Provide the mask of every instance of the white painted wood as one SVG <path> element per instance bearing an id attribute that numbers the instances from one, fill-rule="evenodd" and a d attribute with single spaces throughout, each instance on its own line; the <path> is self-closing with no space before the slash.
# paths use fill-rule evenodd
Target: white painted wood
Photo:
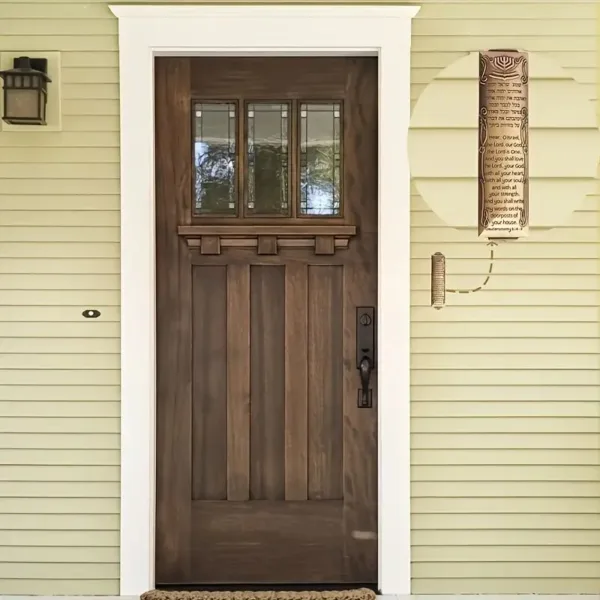
<path id="1" fill-rule="evenodd" d="M 378 310 L 379 464 L 379 587 L 383 594 L 410 594 L 409 303 L 410 180 L 407 145 L 410 110 L 410 58 L 411 20 L 418 12 L 417 6 L 226 6 L 112 5 L 111 10 L 119 19 L 121 132 L 121 258 L 122 319 L 121 342 L 122 366 L 121 542 L 121 595 L 137 595 L 154 587 L 155 425 L 155 280 L 153 106 L 153 57 L 159 55 L 268 55 L 379 55 L 379 306 Z"/>

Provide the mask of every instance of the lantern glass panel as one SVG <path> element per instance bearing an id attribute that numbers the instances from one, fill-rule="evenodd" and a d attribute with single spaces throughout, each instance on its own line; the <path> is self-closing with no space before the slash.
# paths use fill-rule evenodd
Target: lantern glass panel
<path id="1" fill-rule="evenodd" d="M 15 88 L 6 91 L 5 98 L 6 105 L 5 110 L 6 118 L 13 119 L 23 119 L 27 121 L 40 119 L 41 121 L 45 120 L 44 102 L 41 102 L 39 97 L 40 91 L 34 88 Z"/>

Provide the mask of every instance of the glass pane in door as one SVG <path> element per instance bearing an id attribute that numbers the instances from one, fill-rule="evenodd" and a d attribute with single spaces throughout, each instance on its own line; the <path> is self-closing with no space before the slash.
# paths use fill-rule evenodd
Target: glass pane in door
<path id="1" fill-rule="evenodd" d="M 337 216 L 341 214 L 341 103 L 325 103 L 313 104 L 303 103 L 300 107 L 300 191 L 299 214 L 306 215 Z"/>
<path id="2" fill-rule="evenodd" d="M 290 107 L 288 103 L 248 103 L 247 108 L 247 162 L 246 185 L 246 208 L 248 213 L 259 215 L 287 215 L 289 211 L 289 185 L 288 181 L 289 165 L 289 147 Z"/>
<path id="3" fill-rule="evenodd" d="M 195 103 L 194 108 L 194 214 L 225 215 L 236 215 L 236 103 L 222 103 Z"/>

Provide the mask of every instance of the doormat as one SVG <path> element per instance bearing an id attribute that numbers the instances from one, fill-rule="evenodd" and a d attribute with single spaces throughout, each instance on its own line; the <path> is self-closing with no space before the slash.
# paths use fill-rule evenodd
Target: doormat
<path id="1" fill-rule="evenodd" d="M 376 595 L 374 591 L 364 588 L 333 591 L 230 591 L 176 591 L 154 590 L 142 594 L 140 600 L 376 600 Z"/>

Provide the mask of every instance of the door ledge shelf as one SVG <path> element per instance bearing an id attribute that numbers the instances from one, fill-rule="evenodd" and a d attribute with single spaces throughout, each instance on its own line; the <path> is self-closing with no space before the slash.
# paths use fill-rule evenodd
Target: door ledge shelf
<path id="1" fill-rule="evenodd" d="M 210 255 L 221 254 L 221 248 L 256 248 L 257 254 L 266 255 L 272 255 L 277 254 L 279 248 L 313 248 L 316 255 L 330 255 L 339 250 L 348 248 L 350 239 L 357 235 L 356 226 L 346 225 L 212 225 L 186 225 L 178 227 L 178 235 L 184 238 L 190 248 L 198 248 L 201 254 Z"/>

